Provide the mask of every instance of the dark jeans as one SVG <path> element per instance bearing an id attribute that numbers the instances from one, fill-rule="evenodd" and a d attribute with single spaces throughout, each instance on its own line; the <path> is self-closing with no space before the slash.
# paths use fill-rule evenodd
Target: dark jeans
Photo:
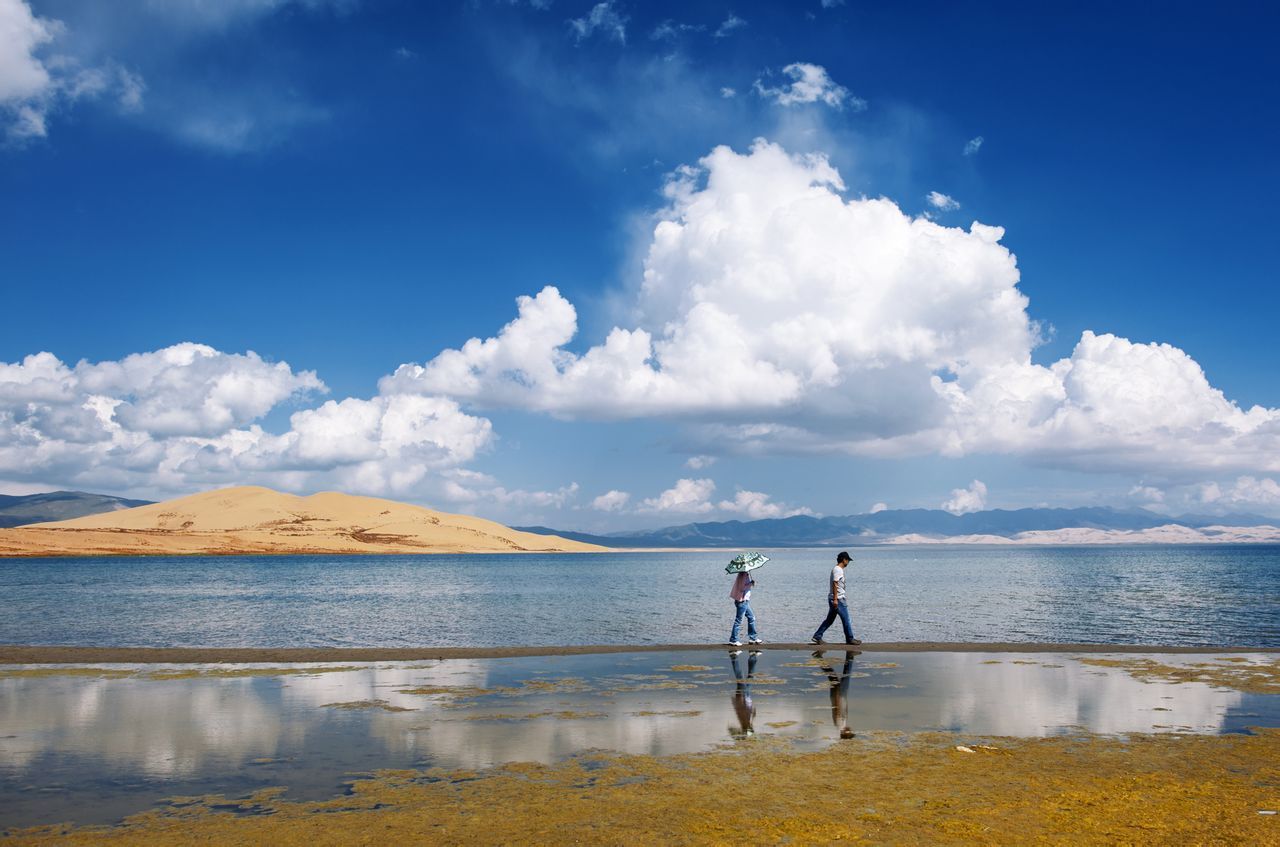
<path id="1" fill-rule="evenodd" d="M 823 635 L 835 620 L 838 614 L 842 623 L 846 643 L 855 640 L 846 601 L 841 600 L 834 606 L 829 605 L 829 610 L 825 619 L 813 635 L 814 640 L 821 640 Z"/>

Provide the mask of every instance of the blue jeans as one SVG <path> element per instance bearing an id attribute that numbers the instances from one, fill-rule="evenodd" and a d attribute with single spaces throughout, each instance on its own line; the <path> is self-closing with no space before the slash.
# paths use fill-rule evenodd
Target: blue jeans
<path id="1" fill-rule="evenodd" d="M 748 601 L 735 601 L 735 618 L 729 642 L 738 642 L 741 622 L 745 614 L 748 625 L 748 639 L 758 639 L 755 616 Z"/>
<path id="2" fill-rule="evenodd" d="M 855 640 L 851 624 L 847 605 L 845 600 L 839 600 L 835 606 L 829 605 L 829 610 L 825 619 L 813 635 L 814 640 L 821 640 L 823 635 L 838 615 L 842 623 L 846 643 Z"/>

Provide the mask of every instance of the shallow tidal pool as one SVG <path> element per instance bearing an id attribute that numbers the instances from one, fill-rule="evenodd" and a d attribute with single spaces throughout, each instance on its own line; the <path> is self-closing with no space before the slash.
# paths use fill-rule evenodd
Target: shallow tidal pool
<path id="1" fill-rule="evenodd" d="M 344 794 L 354 779 L 385 769 L 480 770 L 514 762 L 556 763 L 605 751 L 663 756 L 778 742 L 794 751 L 815 750 L 877 733 L 951 733 L 958 747 L 970 739 L 1093 735 L 1246 733 L 1250 727 L 1280 727 L 1280 694 L 1275 657 L 1258 654 L 1145 656 L 1002 653 L 846 653 L 841 649 L 817 653 L 781 650 L 660 652 L 394 663 L 293 665 L 0 666 L 0 830 L 59 822 L 111 824 L 140 811 L 180 804 L 172 799 L 215 793 L 236 799 L 278 785 L 290 800 L 321 800 Z"/>

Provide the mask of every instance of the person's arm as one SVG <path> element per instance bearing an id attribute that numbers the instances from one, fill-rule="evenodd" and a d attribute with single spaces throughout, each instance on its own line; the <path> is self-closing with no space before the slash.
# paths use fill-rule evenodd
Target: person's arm
<path id="1" fill-rule="evenodd" d="M 833 606 L 838 605 L 837 582 L 833 572 L 830 584 L 830 601 Z"/>

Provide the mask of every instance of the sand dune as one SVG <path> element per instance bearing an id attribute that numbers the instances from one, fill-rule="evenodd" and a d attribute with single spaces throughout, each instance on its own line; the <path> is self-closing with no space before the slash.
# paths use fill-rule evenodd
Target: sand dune
<path id="1" fill-rule="evenodd" d="M 394 501 L 329 492 L 301 497 L 252 486 L 221 489 L 136 508 L 61 521 L 0 530 L 0 556 L 257 554 L 334 553 L 591 552 L 607 548 L 556 537 L 521 532 L 482 518 L 444 513 Z"/>

